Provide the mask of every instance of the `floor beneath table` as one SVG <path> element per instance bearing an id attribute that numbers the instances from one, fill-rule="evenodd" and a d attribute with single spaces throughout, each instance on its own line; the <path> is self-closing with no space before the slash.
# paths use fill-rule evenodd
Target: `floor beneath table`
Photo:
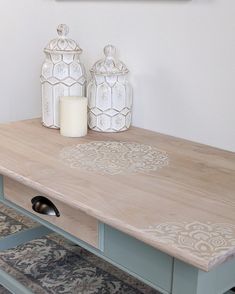
<path id="1" fill-rule="evenodd" d="M 12 249 L 0 252 L 0 268 L 9 273 L 34 293 L 39 294 L 57 294 L 61 293 L 66 294 L 94 294 L 98 293 L 107 294 L 160 294 L 154 290 L 111 265 L 83 249 L 71 243 L 57 235 L 53 234 L 48 237 L 37 239 Z M 37 225 L 27 218 L 0 204 L 0 236 L 2 237 Z M 0 285 L 0 294 L 5 294 L 10 293 Z"/>

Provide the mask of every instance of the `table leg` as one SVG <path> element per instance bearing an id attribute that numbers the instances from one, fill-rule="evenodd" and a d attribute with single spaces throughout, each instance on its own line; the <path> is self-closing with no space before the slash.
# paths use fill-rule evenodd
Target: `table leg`
<path id="1" fill-rule="evenodd" d="M 228 292 L 235 284 L 235 260 L 233 259 L 229 261 L 224 263 L 213 270 L 209 272 L 205 272 L 198 269 L 185 263 L 175 259 L 174 262 L 173 278 L 172 289 L 172 294 L 223 294 Z"/>

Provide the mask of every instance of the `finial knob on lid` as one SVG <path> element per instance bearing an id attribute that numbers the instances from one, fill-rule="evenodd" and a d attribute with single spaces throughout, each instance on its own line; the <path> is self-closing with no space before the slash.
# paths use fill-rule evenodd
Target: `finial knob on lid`
<path id="1" fill-rule="evenodd" d="M 60 37 L 66 37 L 68 35 L 69 31 L 69 27 L 65 24 L 60 24 L 57 29 L 57 32 Z"/>
<path id="2" fill-rule="evenodd" d="M 104 47 L 104 53 L 107 59 L 108 58 L 113 58 L 113 60 L 116 54 L 116 48 L 112 45 L 108 45 Z"/>
<path id="3" fill-rule="evenodd" d="M 107 76 L 114 75 L 120 75 L 127 74 L 128 72 L 126 65 L 117 58 L 116 57 L 116 50 L 115 46 L 109 44 L 104 47 L 104 51 L 105 58 L 102 59 L 96 62 L 93 66 L 90 71 L 95 74 L 102 75 L 109 75 Z"/>
<path id="4" fill-rule="evenodd" d="M 78 54 L 82 52 L 82 50 L 76 42 L 72 39 L 68 38 L 69 28 L 66 24 L 60 24 L 57 28 L 58 37 L 50 41 L 46 47 L 45 46 L 44 52 L 49 53 L 53 53 L 53 54 L 57 53 L 59 54 L 64 53 L 68 53 L 73 54 L 78 53 Z"/>

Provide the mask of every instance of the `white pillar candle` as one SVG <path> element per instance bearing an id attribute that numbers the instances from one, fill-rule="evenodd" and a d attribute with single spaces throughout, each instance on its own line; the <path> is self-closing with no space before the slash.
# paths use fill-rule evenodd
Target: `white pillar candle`
<path id="1" fill-rule="evenodd" d="M 87 133 L 87 108 L 88 100 L 86 97 L 72 96 L 62 96 L 64 97 L 60 97 L 60 132 L 62 136 L 71 137 L 81 137 L 86 135 Z"/>

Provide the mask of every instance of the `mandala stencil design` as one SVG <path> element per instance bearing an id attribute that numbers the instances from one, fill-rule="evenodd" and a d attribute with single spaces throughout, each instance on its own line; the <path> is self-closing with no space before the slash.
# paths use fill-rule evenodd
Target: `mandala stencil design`
<path id="1" fill-rule="evenodd" d="M 118 174 L 143 173 L 154 171 L 168 164 L 169 162 L 168 156 L 166 152 L 161 151 L 154 147 L 137 143 L 109 141 L 94 141 L 86 144 L 80 144 L 64 148 L 60 153 L 60 158 L 72 168 L 79 168 L 91 171 L 99 172 L 103 174 L 107 174 L 114 175 Z"/>
<path id="2" fill-rule="evenodd" d="M 211 222 L 204 223 L 196 221 L 188 223 L 187 222 L 179 223 L 174 222 L 170 223 L 165 223 L 154 226 L 148 228 L 143 230 L 143 231 L 148 233 L 155 237 L 158 241 L 163 243 L 170 244 L 174 247 L 179 249 L 186 250 L 195 256 L 202 258 L 209 261 L 213 258 L 217 258 L 218 257 L 229 250 L 235 246 L 235 225 L 230 224 L 218 223 L 209 223 Z"/>

